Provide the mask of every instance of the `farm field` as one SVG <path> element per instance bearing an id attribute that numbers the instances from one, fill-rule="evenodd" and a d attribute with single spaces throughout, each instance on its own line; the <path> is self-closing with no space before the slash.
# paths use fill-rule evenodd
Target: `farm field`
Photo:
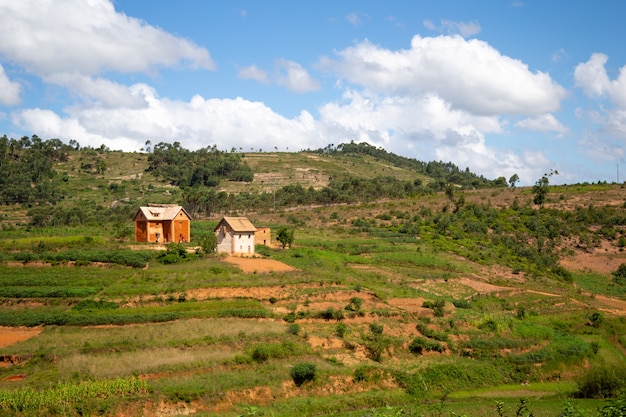
<path id="1" fill-rule="evenodd" d="M 188 244 L 160 245 L 135 243 L 128 235 L 133 220 L 36 226 L 23 206 L 2 206 L 0 226 L 0 416 L 271 416 L 601 416 L 624 407 L 626 376 L 626 284 L 619 272 L 626 263 L 626 193 L 623 183 L 552 186 L 543 206 L 534 205 L 531 187 L 493 188 L 418 193 L 406 197 L 363 200 L 334 204 L 308 204 L 216 212 L 194 218 Z M 105 205 L 177 201 L 183 191 L 145 172 L 145 155 L 81 155 L 83 168 L 106 157 L 106 174 L 94 174 L 78 167 L 79 155 L 60 168 L 69 173 L 67 188 L 78 182 L 83 187 L 59 203 L 70 207 L 77 201 L 101 201 Z M 298 179 L 303 187 L 323 187 L 343 169 L 381 174 L 396 170 L 379 160 L 278 153 L 245 156 L 256 175 L 253 183 L 224 183 L 229 192 L 267 192 Z M 225 257 L 202 248 L 222 215 L 246 215 L 255 225 L 294 230 L 293 245 L 257 246 L 255 257 Z M 412 178 L 406 169 L 397 175 Z"/>

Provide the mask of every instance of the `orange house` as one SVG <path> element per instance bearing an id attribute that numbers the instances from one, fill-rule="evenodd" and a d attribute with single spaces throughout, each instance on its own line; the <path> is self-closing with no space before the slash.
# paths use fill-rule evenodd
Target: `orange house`
<path id="1" fill-rule="evenodd" d="M 150 204 L 146 207 L 140 207 L 137 212 L 134 218 L 135 228 L 135 240 L 138 242 L 146 242 L 165 243 L 174 242 L 178 243 L 183 242 L 188 242 L 190 239 L 190 227 L 191 217 L 182 206 L 171 204 Z"/>

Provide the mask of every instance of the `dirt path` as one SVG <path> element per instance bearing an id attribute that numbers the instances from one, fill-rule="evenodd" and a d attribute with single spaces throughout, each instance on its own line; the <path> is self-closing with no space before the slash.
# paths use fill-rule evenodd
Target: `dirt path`
<path id="1" fill-rule="evenodd" d="M 0 326 L 0 348 L 8 347 L 19 342 L 24 341 L 36 336 L 43 331 L 43 327 L 36 327 L 32 328 L 24 327 L 18 327 L 16 328 Z"/>
<path id="2" fill-rule="evenodd" d="M 258 273 L 281 272 L 286 272 L 296 270 L 296 268 L 278 261 L 264 258 L 252 258 L 246 257 L 228 256 L 225 261 L 235 265 L 246 273 Z"/>

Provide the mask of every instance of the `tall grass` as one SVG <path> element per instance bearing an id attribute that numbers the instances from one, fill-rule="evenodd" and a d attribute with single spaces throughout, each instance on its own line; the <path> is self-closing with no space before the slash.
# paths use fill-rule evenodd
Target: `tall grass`
<path id="1" fill-rule="evenodd" d="M 37 390 L 26 388 L 13 391 L 0 391 L 0 411 L 25 413 L 31 415 L 36 413 L 43 415 L 42 411 L 53 415 L 58 414 L 64 415 L 67 407 L 71 407 L 87 399 L 101 399 L 127 397 L 147 392 L 149 387 L 147 383 L 134 377 L 129 378 L 119 378 L 107 380 L 87 381 L 78 384 L 72 383 L 62 383 L 44 390 Z"/>

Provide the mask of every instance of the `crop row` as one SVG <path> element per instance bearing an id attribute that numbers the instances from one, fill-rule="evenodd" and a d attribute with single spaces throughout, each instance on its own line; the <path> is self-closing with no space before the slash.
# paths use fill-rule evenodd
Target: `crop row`
<path id="1" fill-rule="evenodd" d="M 104 399 L 114 397 L 126 397 L 149 391 L 148 383 L 135 377 L 130 378 L 119 378 L 107 380 L 87 381 L 78 384 L 68 383 L 63 383 L 48 389 L 39 390 L 27 388 L 11 391 L 0 391 L 0 410 L 15 412 L 35 412 L 44 409 L 59 409 L 71 404 L 75 404 L 86 399 L 93 399 L 97 398 Z"/>

